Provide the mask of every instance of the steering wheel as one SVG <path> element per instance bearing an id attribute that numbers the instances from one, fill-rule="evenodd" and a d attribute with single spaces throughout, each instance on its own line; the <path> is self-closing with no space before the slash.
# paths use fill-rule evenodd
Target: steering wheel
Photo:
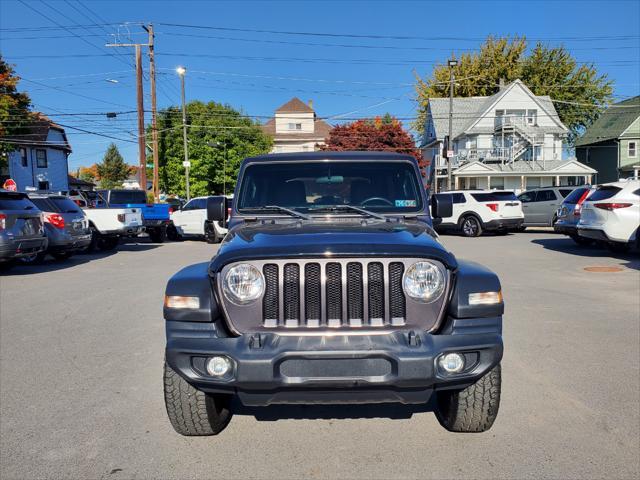
<path id="1" fill-rule="evenodd" d="M 361 202 L 361 205 L 364 206 L 370 202 L 375 202 L 373 201 L 381 202 L 390 206 L 394 206 L 392 202 L 385 198 L 379 197 L 371 197 Z"/>

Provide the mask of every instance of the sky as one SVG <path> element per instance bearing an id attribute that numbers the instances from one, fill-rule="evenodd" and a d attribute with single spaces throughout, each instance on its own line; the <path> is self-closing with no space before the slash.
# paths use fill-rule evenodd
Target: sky
<path id="1" fill-rule="evenodd" d="M 119 113 L 115 119 L 106 119 L 106 112 L 136 112 L 134 48 L 106 48 L 105 43 L 146 43 L 146 34 L 140 23 L 153 23 L 156 34 L 156 61 L 158 72 L 158 108 L 180 104 L 180 81 L 174 68 L 186 66 L 186 99 L 226 103 L 263 121 L 293 96 L 312 101 L 317 114 L 335 124 L 346 118 L 375 116 L 387 112 L 408 120 L 416 115 L 413 86 L 415 75 L 429 76 L 434 64 L 443 62 L 454 52 L 476 51 L 488 35 L 524 35 L 533 43 L 539 40 L 550 46 L 564 45 L 579 61 L 592 63 L 613 81 L 616 100 L 640 94 L 640 1 L 538 0 L 502 1 L 271 1 L 0 0 L 0 51 L 22 79 L 20 89 L 28 92 L 35 108 L 61 124 L 113 137 L 106 137 L 66 128 L 74 152 L 69 157 L 70 170 L 100 162 L 109 143 L 115 142 L 128 163 L 137 164 L 136 113 Z M 149 84 L 145 80 L 145 109 L 150 109 Z M 148 60 L 144 56 L 144 70 L 148 73 Z"/>

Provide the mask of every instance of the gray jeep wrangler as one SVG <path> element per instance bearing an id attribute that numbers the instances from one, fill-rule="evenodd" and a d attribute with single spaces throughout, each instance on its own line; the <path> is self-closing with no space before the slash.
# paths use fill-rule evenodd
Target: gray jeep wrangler
<path id="1" fill-rule="evenodd" d="M 174 429 L 182 435 L 215 435 L 225 428 L 232 415 L 234 397 L 247 406 L 299 403 L 312 404 L 371 403 L 431 404 L 441 425 L 453 432 L 484 432 L 493 425 L 500 402 L 503 305 L 500 282 L 494 273 L 475 263 L 458 260 L 440 244 L 432 227 L 430 208 L 434 218 L 450 216 L 451 205 L 446 197 L 433 199 L 430 207 L 416 160 L 411 156 L 379 152 L 315 152 L 269 155 L 245 159 L 241 167 L 229 221 L 229 231 L 212 261 L 188 266 L 173 276 L 167 284 L 164 307 L 167 340 L 164 373 L 164 390 L 167 412 Z M 207 218 L 212 222 L 226 219 L 228 205 L 224 197 L 210 197 Z"/>

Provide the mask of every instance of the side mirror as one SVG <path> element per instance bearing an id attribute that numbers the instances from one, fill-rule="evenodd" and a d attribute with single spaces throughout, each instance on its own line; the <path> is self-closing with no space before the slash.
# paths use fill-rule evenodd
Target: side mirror
<path id="1" fill-rule="evenodd" d="M 451 217 L 453 213 L 452 211 L 453 207 L 452 196 L 451 194 L 436 194 L 432 196 L 431 205 L 432 217 L 437 218 L 444 218 Z"/>
<path id="2" fill-rule="evenodd" d="M 222 196 L 207 197 L 207 220 L 212 222 L 225 220 L 226 216 L 226 197 Z"/>

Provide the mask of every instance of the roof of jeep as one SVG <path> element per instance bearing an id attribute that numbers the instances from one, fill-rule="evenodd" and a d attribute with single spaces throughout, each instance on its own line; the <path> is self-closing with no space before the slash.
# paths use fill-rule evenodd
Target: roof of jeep
<path id="1" fill-rule="evenodd" d="M 402 160 L 416 162 L 416 158 L 411 155 L 392 152 L 374 151 L 319 151 L 315 152 L 276 153 L 246 158 L 244 162 L 248 163 L 261 162 L 303 161 L 326 160 L 385 160 L 398 161 Z"/>

